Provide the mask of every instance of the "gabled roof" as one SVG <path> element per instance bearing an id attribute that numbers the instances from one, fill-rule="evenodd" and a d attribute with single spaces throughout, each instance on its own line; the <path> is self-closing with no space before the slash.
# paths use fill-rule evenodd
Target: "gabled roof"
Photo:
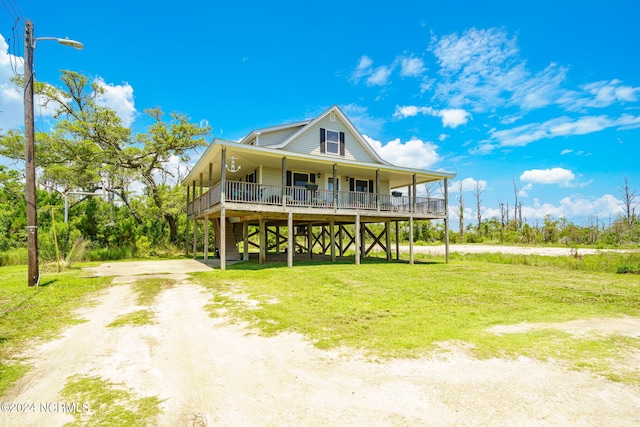
<path id="1" fill-rule="evenodd" d="M 379 155 L 364 138 L 348 118 L 337 105 L 333 105 L 333 106 L 314 119 L 309 121 L 300 129 L 281 143 L 276 145 L 271 145 L 270 148 L 279 149 L 284 148 L 302 134 L 312 127 L 331 113 L 335 113 L 340 119 L 355 136 L 357 140 L 363 147 L 368 154 L 379 163 L 387 165 L 392 165 L 380 157 Z"/>
<path id="2" fill-rule="evenodd" d="M 247 144 L 255 137 L 261 134 L 271 132 L 284 130 L 297 127 L 301 127 L 306 125 L 312 121 L 312 119 L 305 120 L 292 123 L 275 126 L 258 129 L 254 130 L 249 134 L 240 140 L 239 143 L 243 144 Z"/>
<path id="3" fill-rule="evenodd" d="M 287 158 L 287 165 L 291 167 L 298 167 L 302 170 L 314 170 L 318 173 L 327 174 L 333 173 L 334 164 L 338 163 L 342 174 L 346 176 L 356 176 L 364 171 L 371 171 L 380 170 L 382 180 L 388 181 L 392 189 L 410 185 L 415 177 L 417 184 L 426 183 L 455 177 L 454 173 L 439 172 L 396 166 L 382 159 L 339 108 L 335 105 L 314 119 L 300 121 L 293 123 L 253 130 L 251 133 L 238 142 L 216 139 L 206 148 L 193 168 L 185 178 L 182 184 L 187 185 L 212 174 L 213 183 L 220 179 L 220 155 L 223 147 L 227 150 L 227 158 L 235 156 L 242 156 L 245 166 L 249 167 L 261 165 L 276 169 L 281 168 L 283 156 Z M 354 136 L 366 152 L 370 154 L 372 161 L 363 162 L 354 160 L 301 152 L 294 152 L 281 150 L 332 112 L 336 114 L 344 125 Z M 285 140 L 276 145 L 260 146 L 250 145 L 251 140 L 261 134 L 280 131 L 291 129 Z"/>
<path id="4" fill-rule="evenodd" d="M 257 146 L 219 139 L 215 139 L 206 149 L 196 164 L 183 181 L 183 186 L 203 178 L 207 183 L 210 172 L 214 183 L 220 180 L 220 162 L 222 148 L 226 149 L 227 160 L 233 156 L 242 160 L 246 172 L 259 165 L 277 169 L 282 166 L 282 157 L 287 157 L 287 165 L 295 168 L 299 166 L 301 171 L 309 169 L 327 175 L 332 174 L 334 165 L 339 162 L 340 173 L 344 176 L 356 176 L 361 175 L 363 171 L 380 171 L 382 180 L 388 181 L 391 189 L 411 185 L 415 175 L 417 185 L 455 177 L 455 174 L 451 173 L 424 170 L 378 163 L 365 163 L 353 160 L 340 159 L 337 163 L 335 158 L 313 155 L 315 154 L 287 152 L 266 147 Z"/>

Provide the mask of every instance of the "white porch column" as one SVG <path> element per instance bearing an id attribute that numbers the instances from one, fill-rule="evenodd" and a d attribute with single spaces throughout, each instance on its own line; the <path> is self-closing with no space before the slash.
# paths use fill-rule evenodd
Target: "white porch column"
<path id="1" fill-rule="evenodd" d="M 380 212 L 381 205 L 380 196 L 381 198 L 380 185 L 380 169 L 376 169 L 376 203 L 377 211 Z"/>
<path id="2" fill-rule="evenodd" d="M 224 209 L 226 197 L 226 147 L 223 146 L 221 150 L 221 160 L 220 169 L 221 173 L 220 186 L 220 199 L 221 207 Z"/>
<path id="3" fill-rule="evenodd" d="M 444 180 L 444 198 L 445 216 L 444 220 L 445 232 L 445 262 L 449 264 L 449 226 L 448 203 L 448 180 L 446 177 Z"/>
<path id="4" fill-rule="evenodd" d="M 189 252 L 189 241 L 188 243 L 189 235 L 189 216 L 188 211 L 189 213 L 190 193 L 190 189 L 189 185 L 186 186 L 187 190 L 186 198 L 187 202 L 187 217 L 185 227 L 185 256 L 188 256 Z M 195 196 L 194 199 L 195 201 Z M 193 208 L 192 211 L 193 213 Z"/>
<path id="5" fill-rule="evenodd" d="M 287 181 L 286 176 L 287 178 L 286 167 L 287 169 L 286 162 L 286 157 L 282 157 L 282 179 L 281 198 L 281 202 L 283 207 L 286 207 L 286 189 Z"/>
<path id="6" fill-rule="evenodd" d="M 220 240 L 219 244 L 220 264 L 220 268 L 222 271 L 226 270 L 226 209 L 223 205 L 220 212 Z"/>
<path id="7" fill-rule="evenodd" d="M 337 168 L 337 164 L 333 164 L 333 173 L 332 177 L 333 185 L 332 183 L 333 189 L 333 202 L 334 212 L 336 212 L 338 207 L 338 189 Z"/>
<path id="8" fill-rule="evenodd" d="M 204 221 L 204 227 L 203 246 L 204 244 L 203 252 L 204 250 L 204 255 L 203 255 L 205 263 L 208 259 L 209 247 L 209 218 L 208 214 L 205 214 Z"/>
<path id="9" fill-rule="evenodd" d="M 413 198 L 411 204 L 411 211 L 414 212 L 416 211 L 417 203 L 417 191 L 416 178 L 416 174 L 413 174 L 412 181 L 413 194 Z"/>
<path id="10" fill-rule="evenodd" d="M 193 243 L 193 259 L 196 259 L 197 255 L 197 236 L 198 226 L 197 219 L 194 218 L 194 224 Z"/>
<path id="11" fill-rule="evenodd" d="M 399 245 L 400 247 L 399 237 L 400 233 L 399 232 L 399 222 L 400 221 L 396 220 L 395 224 L 395 228 L 396 246 L 396 259 L 398 262 L 399 258 Z"/>

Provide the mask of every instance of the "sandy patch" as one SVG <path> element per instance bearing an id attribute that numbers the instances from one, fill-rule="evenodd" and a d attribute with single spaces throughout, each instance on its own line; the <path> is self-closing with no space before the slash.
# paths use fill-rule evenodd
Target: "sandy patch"
<path id="1" fill-rule="evenodd" d="M 513 325 L 497 325 L 487 330 L 498 335 L 517 333 L 522 333 L 537 329 L 556 329 L 577 336 L 583 336 L 591 334 L 600 334 L 625 336 L 635 338 L 640 338 L 640 318 L 628 317 L 610 318 L 583 319 L 565 322 L 555 323 L 521 323 Z"/>
<path id="2" fill-rule="evenodd" d="M 312 426 L 341 425 L 512 425 L 527 426 L 550 425 L 640 425 L 640 390 L 636 387 L 611 382 L 586 372 L 567 371 L 563 366 L 524 358 L 516 360 L 475 360 L 454 346 L 430 358 L 371 362 L 348 350 L 320 351 L 297 334 L 284 334 L 271 338 L 261 337 L 241 325 L 228 323 L 224 318 L 211 318 L 204 309 L 213 295 L 199 286 L 183 281 L 163 291 L 152 308 L 158 323 L 137 327 L 105 328 L 120 315 L 138 308 L 130 285 L 113 286 L 97 298 L 97 304 L 79 312 L 88 322 L 70 327 L 61 338 L 38 347 L 31 352 L 34 369 L 3 397 L 4 401 L 39 402 L 60 400 L 59 393 L 69 377 L 76 374 L 97 375 L 126 387 L 141 396 L 157 396 L 162 402 L 158 426 L 217 425 L 223 426 L 304 425 Z M 71 419 L 64 414 L 2 414 L 2 426 L 62 425 Z"/>
<path id="3" fill-rule="evenodd" d="M 177 259 L 175 260 L 161 260 L 130 262 L 114 262 L 104 263 L 96 267 L 92 267 L 85 269 L 90 275 L 99 276 L 114 276 L 113 283 L 129 283 L 138 279 L 155 278 L 165 278 L 177 280 L 186 280 L 190 272 L 211 271 L 211 267 L 195 260 L 185 259 Z"/>

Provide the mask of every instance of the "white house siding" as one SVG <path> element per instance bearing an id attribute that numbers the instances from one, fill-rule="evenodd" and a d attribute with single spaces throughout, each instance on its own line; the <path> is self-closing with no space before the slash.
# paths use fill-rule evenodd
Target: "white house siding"
<path id="1" fill-rule="evenodd" d="M 353 133 L 336 117 L 336 121 L 330 122 L 329 115 L 300 135 L 293 141 L 283 148 L 288 151 L 311 154 L 339 159 L 355 160 L 359 162 L 378 163 L 362 146 Z M 345 133 L 345 156 L 320 153 L 320 128 L 328 129 Z"/>
<path id="2" fill-rule="evenodd" d="M 381 181 L 380 184 L 380 194 L 385 195 L 390 195 L 389 181 Z"/>
<path id="3" fill-rule="evenodd" d="M 259 136 L 259 146 L 264 146 L 275 145 L 281 143 L 295 133 L 298 132 L 301 126 L 282 130 L 264 133 Z"/>
<path id="4" fill-rule="evenodd" d="M 262 177 L 262 184 L 267 185 L 282 186 L 282 174 L 281 169 L 269 168 L 264 167 Z"/>

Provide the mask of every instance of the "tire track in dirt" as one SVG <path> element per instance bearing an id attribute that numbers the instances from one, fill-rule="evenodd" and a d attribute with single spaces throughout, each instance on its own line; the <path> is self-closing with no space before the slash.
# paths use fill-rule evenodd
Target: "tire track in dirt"
<path id="1" fill-rule="evenodd" d="M 368 361 L 349 348 L 321 352 L 298 334 L 282 334 L 275 337 L 261 337 L 242 325 L 230 324 L 225 318 L 211 318 L 205 308 L 213 295 L 210 291 L 183 280 L 159 294 L 151 307 L 157 323 L 141 326 L 105 327 L 118 316 L 139 309 L 129 285 L 112 286 L 95 300 L 99 304 L 79 311 L 89 322 L 70 327 L 60 339 L 45 344 L 32 351 L 36 367 L 11 390 L 4 400 L 27 401 L 60 400 L 58 394 L 71 375 L 97 375 L 130 390 L 139 396 L 158 396 L 163 413 L 156 419 L 159 426 L 229 425 L 442 425 L 640 425 L 640 391 L 638 387 L 611 382 L 586 372 L 567 371 L 561 364 L 545 363 L 525 358 L 477 360 L 466 355 L 463 349 L 454 347 L 426 358 Z M 3 414 L 0 425 L 62 425 L 70 419 L 63 415 L 39 414 Z M 118 279 L 121 283 L 147 277 L 123 275 Z M 144 274 L 144 268 L 136 267 L 136 274 Z"/>

